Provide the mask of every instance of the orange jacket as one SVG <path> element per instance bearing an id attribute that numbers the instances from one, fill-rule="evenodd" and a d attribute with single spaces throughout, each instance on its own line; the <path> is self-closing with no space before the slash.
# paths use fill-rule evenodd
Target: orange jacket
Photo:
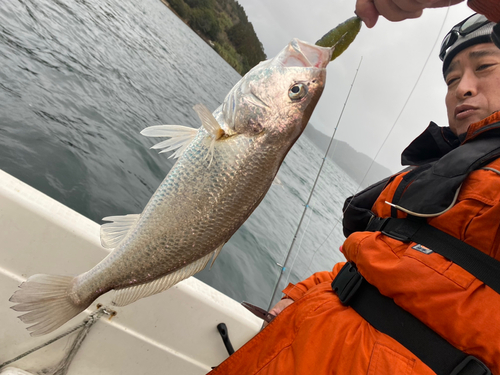
<path id="1" fill-rule="evenodd" d="M 435 374 L 427 366 L 394 339 L 376 330 L 349 307 L 343 306 L 331 289 L 331 283 L 343 264 L 337 264 L 331 272 L 321 272 L 296 285 L 290 285 L 284 290 L 284 294 L 295 301 L 254 338 L 214 370 L 212 374 L 317 374 Z M 500 296 L 466 271 L 436 253 L 424 254 L 411 248 L 415 243 L 403 243 L 376 232 L 355 232 L 344 242 L 343 251 L 347 259 L 356 263 L 361 274 L 383 294 L 392 298 L 400 306 L 410 312 L 459 349 L 482 360 L 494 374 L 500 374 Z M 463 184 L 456 203 L 449 211 L 428 221 L 432 225 L 462 240 L 500 261 L 500 175 L 490 170 L 479 169 L 471 173 Z M 380 217 L 389 217 L 391 199 L 404 174 L 400 174 L 389 183 L 378 198 L 371 211 Z M 493 123 L 500 121 L 500 111 L 481 122 L 470 126 L 465 142 L 471 140 Z M 500 171 L 500 158 L 487 165 Z M 405 216 L 399 211 L 399 217 Z"/>

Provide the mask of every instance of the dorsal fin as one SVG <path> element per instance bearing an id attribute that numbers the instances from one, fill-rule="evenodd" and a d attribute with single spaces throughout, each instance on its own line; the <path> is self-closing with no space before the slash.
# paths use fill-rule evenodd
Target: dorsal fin
<path id="1" fill-rule="evenodd" d="M 138 214 L 128 214 L 130 215 L 118 216 L 112 216 L 106 217 L 101 220 L 106 221 L 110 221 L 112 222 L 101 225 L 100 231 L 100 235 L 101 245 L 105 248 L 114 249 L 122 241 L 130 230 L 136 223 L 141 215 Z"/>
<path id="2" fill-rule="evenodd" d="M 223 129 L 222 129 L 217 121 L 210 111 L 205 105 L 201 104 L 196 104 L 193 108 L 198 115 L 202 123 L 202 125 L 208 133 L 212 136 L 214 140 L 220 139 L 225 133 Z"/>
<path id="3" fill-rule="evenodd" d="M 210 161 L 209 166 L 211 165 L 213 158 L 215 143 L 218 139 L 225 135 L 225 133 L 213 115 L 208 109 L 207 107 L 202 104 L 196 104 L 193 108 L 197 113 L 202 123 L 202 125 L 208 133 L 212 138 L 207 155 L 206 154 L 205 160 L 210 155 Z"/>
<path id="4" fill-rule="evenodd" d="M 148 137 L 170 137 L 171 139 L 161 142 L 151 147 L 153 149 L 163 149 L 160 153 L 177 150 L 168 158 L 177 158 L 181 156 L 184 151 L 196 136 L 199 131 L 190 127 L 178 125 L 156 125 L 144 129 L 139 133 Z"/>

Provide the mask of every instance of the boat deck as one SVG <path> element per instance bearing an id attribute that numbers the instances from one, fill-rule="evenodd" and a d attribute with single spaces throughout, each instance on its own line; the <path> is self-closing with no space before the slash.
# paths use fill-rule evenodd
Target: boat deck
<path id="1" fill-rule="evenodd" d="M 140 300 L 126 307 L 111 308 L 118 314 L 111 319 L 103 316 L 92 328 L 70 367 L 69 374 L 104 374 L 109 375 L 148 374 L 152 373 L 194 375 L 205 374 L 229 356 L 216 327 L 221 321 L 227 325 L 230 338 L 235 349 L 239 348 L 259 331 L 262 321 L 255 317 L 238 303 L 195 278 L 191 277 L 163 293 Z M 108 254 L 99 244 L 99 225 L 4 172 L 0 171 L 0 364 L 64 332 L 80 323 L 91 313 L 96 310 L 96 304 L 109 305 L 110 296 L 105 295 L 98 299 L 89 309 L 49 335 L 32 338 L 26 330 L 26 325 L 16 318 L 20 314 L 8 308 L 12 305 L 8 300 L 20 283 L 30 276 L 38 273 L 72 275 L 80 274 L 92 267 Z M 11 365 L 30 372 L 40 371 L 49 362 L 61 359 L 68 342 L 66 338 L 36 352 Z"/>

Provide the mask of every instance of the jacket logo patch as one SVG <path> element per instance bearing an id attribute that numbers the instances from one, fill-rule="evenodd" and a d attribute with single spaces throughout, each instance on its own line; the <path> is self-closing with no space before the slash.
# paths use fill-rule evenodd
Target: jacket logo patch
<path id="1" fill-rule="evenodd" d="M 415 250 L 416 250 L 425 254 L 430 254 L 434 251 L 420 244 L 416 244 L 416 245 L 411 248 Z"/>

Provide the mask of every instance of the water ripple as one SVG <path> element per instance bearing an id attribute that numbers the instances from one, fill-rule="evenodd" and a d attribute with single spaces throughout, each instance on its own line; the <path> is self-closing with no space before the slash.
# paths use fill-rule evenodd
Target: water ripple
<path id="1" fill-rule="evenodd" d="M 201 102 L 213 111 L 241 77 L 205 43 L 158 0 L 2 0 L 0 12 L 0 168 L 97 222 L 106 216 L 140 212 L 173 164 L 172 160 L 149 149 L 152 140 L 139 136 L 140 129 L 159 124 L 175 124 L 200 127 L 199 119 L 191 107 Z M 284 260 L 321 160 L 321 155 L 305 139 L 301 139 L 289 154 L 279 173 L 284 188 L 272 188 L 261 205 L 226 246 L 211 271 L 202 271 L 200 278 L 238 300 L 249 300 L 262 306 L 266 305 L 280 271 L 276 263 Z M 288 270 L 290 281 L 306 276 L 314 270 L 328 268 L 341 257 L 335 249 L 342 236 L 339 228 L 319 253 L 317 249 L 337 221 L 342 202 L 349 190 L 349 179 L 336 168 L 325 168 L 325 181 L 319 184 L 317 197 L 312 202 L 313 214 L 296 263 Z M 330 187 L 335 184 L 340 186 L 334 193 Z"/>

